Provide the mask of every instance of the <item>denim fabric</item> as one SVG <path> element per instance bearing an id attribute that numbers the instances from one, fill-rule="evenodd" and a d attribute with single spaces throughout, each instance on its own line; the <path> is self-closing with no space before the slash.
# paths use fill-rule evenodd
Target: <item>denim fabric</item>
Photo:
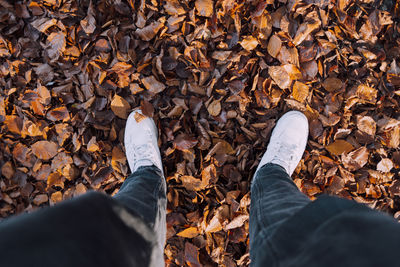
<path id="1" fill-rule="evenodd" d="M 159 243 L 159 247 L 163 250 L 165 244 L 166 234 L 166 207 L 167 203 L 166 194 L 166 182 L 160 170 L 154 166 L 139 167 L 138 170 L 130 175 L 125 181 L 118 192 L 113 198 L 123 205 L 134 214 L 143 219 L 146 223 L 156 234 Z"/>
<path id="2" fill-rule="evenodd" d="M 126 179 L 118 193 L 113 199 L 105 194 L 93 191 L 74 199 L 63 202 L 53 207 L 46 207 L 32 213 L 12 217 L 0 222 L 0 266 L 9 267 L 35 266 L 92 267 L 112 266 L 117 267 L 153 267 L 164 266 L 163 248 L 165 240 L 166 224 L 165 220 L 166 212 L 166 182 L 160 171 L 155 166 L 139 168 L 136 172 Z"/>
<path id="3" fill-rule="evenodd" d="M 259 169 L 255 175 L 252 182 L 251 189 L 250 225 L 249 227 L 250 243 L 250 257 L 253 265 L 255 265 L 259 254 L 262 254 L 265 249 L 262 245 L 282 223 L 296 213 L 310 202 L 309 198 L 299 191 L 297 187 L 286 172 L 284 168 L 276 164 L 268 163 Z"/>

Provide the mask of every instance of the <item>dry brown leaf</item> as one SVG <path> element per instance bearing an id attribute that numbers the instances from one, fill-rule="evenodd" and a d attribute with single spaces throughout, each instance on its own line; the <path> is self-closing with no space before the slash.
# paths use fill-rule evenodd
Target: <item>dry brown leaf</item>
<path id="1" fill-rule="evenodd" d="M 1 168 L 1 171 L 2 175 L 8 179 L 10 179 L 14 176 L 15 172 L 15 170 L 12 163 L 10 161 L 6 162 Z"/>
<path id="2" fill-rule="evenodd" d="M 52 121 L 57 121 L 61 120 L 64 121 L 68 119 L 69 119 L 69 114 L 68 109 L 64 106 L 56 108 L 55 108 L 51 110 L 46 114 L 46 118 Z"/>
<path id="3" fill-rule="evenodd" d="M 377 170 L 383 172 L 390 172 L 390 171 L 394 166 L 393 167 L 393 162 L 388 158 L 383 158 L 377 165 Z"/>
<path id="4" fill-rule="evenodd" d="M 80 24 L 85 33 L 88 35 L 92 34 L 95 31 L 96 27 L 96 21 L 94 16 L 93 5 L 91 0 L 87 11 L 87 15 L 84 19 L 80 21 Z"/>
<path id="5" fill-rule="evenodd" d="M 216 212 L 212 219 L 210 221 L 208 225 L 205 230 L 205 232 L 210 233 L 212 233 L 217 232 L 222 230 L 223 228 L 220 222 L 220 216 L 219 212 Z"/>
<path id="6" fill-rule="evenodd" d="M 313 17 L 313 18 L 301 24 L 297 31 L 296 35 L 293 40 L 293 44 L 297 46 L 298 45 L 302 43 L 312 32 L 320 28 L 321 24 L 321 21 L 317 18 L 319 17 L 317 13 L 316 12 L 312 12 L 316 14 Z M 309 15 L 310 15 L 311 18 L 311 12 Z"/>
<path id="7" fill-rule="evenodd" d="M 322 84 L 326 91 L 327 90 L 329 92 L 333 92 L 337 91 L 342 88 L 343 84 L 341 80 L 337 78 L 331 77 L 326 79 L 325 79 L 323 83 Z"/>
<path id="8" fill-rule="evenodd" d="M 13 115 L 8 115 L 10 116 L 6 116 L 4 123 L 7 127 L 9 132 L 14 133 L 20 135 L 21 135 L 21 133 L 23 125 L 23 121 L 20 117 Z"/>
<path id="9" fill-rule="evenodd" d="M 53 18 L 49 18 L 45 17 L 44 18 L 40 18 L 33 21 L 31 24 L 34 28 L 41 32 L 44 32 L 51 27 L 57 24 L 57 20 Z"/>
<path id="10" fill-rule="evenodd" d="M 190 191 L 196 191 L 203 190 L 205 186 L 204 187 L 203 181 L 192 176 L 184 175 L 179 178 L 182 183 L 183 187 Z"/>
<path id="11" fill-rule="evenodd" d="M 211 116 L 218 116 L 221 112 L 222 107 L 221 106 L 220 100 L 213 100 L 215 101 L 211 102 L 207 108 L 208 111 Z"/>
<path id="12" fill-rule="evenodd" d="M 53 32 L 48 36 L 47 41 L 47 53 L 51 61 L 56 61 L 65 49 L 66 45 L 66 41 L 64 33 L 60 32 Z"/>
<path id="13" fill-rule="evenodd" d="M 32 203 L 38 206 L 42 204 L 47 202 L 48 201 L 48 197 L 47 194 L 38 194 L 40 195 L 36 195 L 32 202 L 34 202 Z"/>
<path id="14" fill-rule="evenodd" d="M 190 227 L 178 233 L 177 232 L 177 236 L 183 237 L 186 238 L 193 238 L 199 235 L 199 231 L 197 227 Z"/>
<path id="15" fill-rule="evenodd" d="M 200 16 L 210 17 L 213 15 L 214 9 L 213 4 L 213 0 L 196 0 L 195 5 L 197 12 Z"/>
<path id="16" fill-rule="evenodd" d="M 282 42 L 280 38 L 276 35 L 272 35 L 274 36 L 271 36 L 269 41 L 267 49 L 269 54 L 273 57 L 276 58 L 280 51 L 282 46 Z"/>
<path id="17" fill-rule="evenodd" d="M 53 205 L 57 203 L 62 201 L 63 199 L 63 195 L 61 191 L 57 191 L 57 192 L 52 193 L 50 199 L 51 204 Z"/>
<path id="18" fill-rule="evenodd" d="M 57 153 L 58 147 L 56 143 L 47 141 L 38 141 L 31 146 L 32 151 L 37 158 L 44 160 L 48 160 L 54 157 Z"/>
<path id="19" fill-rule="evenodd" d="M 177 16 L 186 14 L 186 12 L 183 7 L 182 7 L 178 1 L 179 0 L 169 0 L 165 2 L 164 8 L 166 12 L 170 15 Z"/>
<path id="20" fill-rule="evenodd" d="M 87 150 L 90 152 L 95 152 L 99 151 L 99 146 L 96 140 L 96 136 L 92 136 L 92 137 L 89 141 L 87 145 Z"/>
<path id="21" fill-rule="evenodd" d="M 124 119 L 127 119 L 128 115 L 128 111 L 129 112 L 131 108 L 129 103 L 123 98 L 120 96 L 116 94 L 113 99 L 111 103 L 111 109 L 117 117 Z"/>
<path id="22" fill-rule="evenodd" d="M 149 41 L 155 37 L 159 31 L 164 25 L 164 24 L 158 21 L 156 21 L 145 27 L 141 29 L 140 28 L 136 29 L 136 33 L 140 38 L 141 40 L 145 41 Z"/>
<path id="23" fill-rule="evenodd" d="M 241 42 L 240 43 L 241 46 L 248 51 L 251 51 L 257 47 L 259 43 L 257 39 L 250 35 L 249 36 L 245 36 Z"/>
<path id="24" fill-rule="evenodd" d="M 154 76 L 148 76 L 150 77 L 146 77 L 141 80 L 146 89 L 153 93 L 153 94 L 157 94 L 163 91 L 166 87 L 163 83 L 159 82 Z"/>
<path id="25" fill-rule="evenodd" d="M 343 153 L 347 153 L 353 150 L 354 148 L 351 144 L 344 140 L 341 140 L 339 139 L 335 141 L 327 146 L 326 147 L 327 150 L 331 153 L 337 156 L 341 155 Z"/>
<path id="26" fill-rule="evenodd" d="M 371 136 L 374 136 L 376 132 L 376 123 L 372 117 L 368 116 L 357 116 L 357 128 L 361 131 L 366 133 Z"/>
<path id="27" fill-rule="evenodd" d="M 357 96 L 362 99 L 365 100 L 373 102 L 375 102 L 377 97 L 377 90 L 369 86 L 362 84 L 360 84 L 357 88 Z"/>
<path id="28" fill-rule="evenodd" d="M 249 215 L 247 215 L 243 214 L 236 217 L 225 226 L 224 229 L 225 231 L 229 230 L 243 226 L 244 222 L 248 220 L 249 219 Z"/>
<path id="29" fill-rule="evenodd" d="M 184 133 L 180 133 L 174 140 L 174 147 L 179 150 L 182 151 L 187 151 L 187 150 L 192 148 L 195 147 L 198 142 L 198 140 L 194 137 L 192 137 Z"/>
<path id="30" fill-rule="evenodd" d="M 292 94 L 294 99 L 302 103 L 304 103 L 304 102 L 308 96 L 309 92 L 309 88 L 306 84 L 296 81 L 293 86 L 293 90 Z"/>
<path id="31" fill-rule="evenodd" d="M 355 171 L 361 168 L 368 162 L 368 158 L 369 154 L 368 149 L 365 147 L 361 147 L 358 149 L 354 150 L 354 151 L 347 154 L 342 154 L 342 162 L 345 167 L 346 168 L 351 171 Z"/>
<path id="32" fill-rule="evenodd" d="M 289 88 L 291 84 L 291 80 L 289 75 L 283 67 L 279 66 L 270 66 L 268 72 L 269 74 L 274 81 L 281 89 L 285 89 Z"/>

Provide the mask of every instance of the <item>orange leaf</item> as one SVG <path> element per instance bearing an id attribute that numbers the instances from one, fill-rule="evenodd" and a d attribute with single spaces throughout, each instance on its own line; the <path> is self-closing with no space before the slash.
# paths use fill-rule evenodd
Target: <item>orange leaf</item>
<path id="1" fill-rule="evenodd" d="M 197 227 L 190 227 L 178 233 L 177 235 L 185 238 L 193 238 L 199 235 L 199 231 Z"/>

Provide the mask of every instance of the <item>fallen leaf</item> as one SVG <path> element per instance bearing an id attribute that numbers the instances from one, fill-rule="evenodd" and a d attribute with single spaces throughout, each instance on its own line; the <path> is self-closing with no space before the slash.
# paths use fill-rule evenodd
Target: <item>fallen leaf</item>
<path id="1" fill-rule="evenodd" d="M 250 35 L 249 36 L 245 36 L 241 42 L 240 43 L 241 46 L 248 51 L 251 51 L 257 47 L 259 43 L 257 39 Z"/>
<path id="2" fill-rule="evenodd" d="M 337 78 L 331 77 L 326 79 L 325 79 L 322 85 L 328 92 L 333 92 L 337 91 L 342 88 L 343 84 L 341 80 Z"/>
<path id="3" fill-rule="evenodd" d="M 326 147 L 326 148 L 328 151 L 336 156 L 338 156 L 342 154 L 343 153 L 347 153 L 353 150 L 354 148 L 351 144 L 344 140 L 339 139 L 335 141 L 327 146 Z"/>
<path id="4" fill-rule="evenodd" d="M 195 267 L 200 267 L 204 266 L 199 262 L 199 252 L 197 247 L 192 244 L 188 242 L 186 242 L 184 251 L 185 263 L 188 265 L 186 266 Z"/>
<path id="5" fill-rule="evenodd" d="M 113 99 L 111 103 L 111 109 L 117 117 L 124 119 L 127 119 L 128 115 L 129 112 L 131 108 L 129 103 L 123 98 L 120 96 L 116 94 L 115 94 Z"/>
<path id="6" fill-rule="evenodd" d="M 158 21 L 156 21 L 145 27 L 141 29 L 140 28 L 136 29 L 135 33 L 139 36 L 141 40 L 145 41 L 149 41 L 153 39 L 157 34 L 162 27 L 164 27 L 164 24 Z"/>
<path id="7" fill-rule="evenodd" d="M 200 16 L 210 17 L 213 15 L 214 9 L 213 4 L 213 0 L 196 0 L 195 3 L 195 7 L 197 11 Z"/>
<path id="8" fill-rule="evenodd" d="M 57 20 L 53 18 L 49 18 L 46 17 L 42 18 L 41 18 L 34 20 L 31 24 L 34 28 L 43 33 L 44 32 L 51 27 L 57 24 Z"/>
<path id="9" fill-rule="evenodd" d="M 1 168 L 1 171 L 2 175 L 8 179 L 10 179 L 14 176 L 15 172 L 15 170 L 12 163 L 10 161 L 6 162 Z"/>
<path id="10" fill-rule="evenodd" d="M 369 135 L 374 136 L 376 132 L 376 123 L 372 117 L 368 116 L 357 116 L 357 128 L 361 131 L 368 134 Z"/>
<path id="11" fill-rule="evenodd" d="M 36 195 L 32 202 L 34 202 L 32 203 L 38 206 L 42 204 L 47 202 L 48 201 L 48 197 L 47 194 L 38 194 L 40 195 Z"/>
<path id="12" fill-rule="evenodd" d="M 178 236 L 186 238 L 193 238 L 199 235 L 199 231 L 197 227 L 190 227 L 176 234 L 178 235 Z"/>
<path id="13" fill-rule="evenodd" d="M 383 172 L 390 172 L 390 171 L 394 166 L 393 167 L 393 162 L 388 158 L 383 158 L 377 165 L 377 170 Z"/>
<path id="14" fill-rule="evenodd" d="M 302 103 L 304 103 L 304 102 L 308 96 L 309 91 L 309 87 L 305 84 L 297 81 L 296 80 L 293 86 L 293 90 L 292 94 L 294 99 Z"/>
<path id="15" fill-rule="evenodd" d="M 183 7 L 182 7 L 178 1 L 179 0 L 169 0 L 165 2 L 164 8 L 166 12 L 170 15 L 172 15 L 177 16 L 186 14 L 186 12 Z"/>
<path id="16" fill-rule="evenodd" d="M 362 99 L 365 100 L 375 102 L 377 97 L 377 90 L 369 86 L 362 84 L 360 84 L 357 88 L 357 96 Z"/>
<path id="17" fill-rule="evenodd" d="M 32 151 L 37 158 L 44 160 L 48 160 L 54 157 L 57 153 L 58 147 L 56 143 L 47 141 L 38 141 L 31 146 Z"/>
<path id="18" fill-rule="evenodd" d="M 282 42 L 280 38 L 276 35 L 274 35 L 270 37 L 270 40 L 269 40 L 267 49 L 269 54 L 273 57 L 276 58 L 280 51 L 282 46 Z"/>
<path id="19" fill-rule="evenodd" d="M 347 154 L 342 154 L 342 162 L 345 167 L 346 168 L 351 171 L 355 171 L 360 169 L 361 168 L 368 162 L 368 158 L 369 154 L 368 149 L 365 147 L 361 147 L 358 149 L 354 150 L 354 151 Z"/>
<path id="20" fill-rule="evenodd" d="M 195 147 L 198 142 L 198 140 L 194 137 L 192 137 L 184 133 L 180 133 L 174 140 L 174 147 L 179 150 L 184 151 L 185 151 L 194 147 Z"/>
<path id="21" fill-rule="evenodd" d="M 244 224 L 244 222 L 248 220 L 249 219 L 249 215 L 240 215 L 236 217 L 225 226 L 224 229 L 225 231 L 240 227 Z"/>
<path id="22" fill-rule="evenodd" d="M 142 82 L 146 89 L 153 93 L 153 94 L 157 94 L 163 91 L 166 87 L 164 84 L 156 80 L 157 79 L 153 76 L 149 76 L 142 79 Z"/>
<path id="23" fill-rule="evenodd" d="M 270 66 L 268 72 L 269 74 L 274 81 L 281 89 L 286 89 L 290 87 L 291 81 L 289 74 L 280 66 Z"/>
<path id="24" fill-rule="evenodd" d="M 218 116 L 221 112 L 221 105 L 220 100 L 214 100 L 214 101 L 210 103 L 210 104 L 207 108 L 208 111 L 211 116 Z"/>
<path id="25" fill-rule="evenodd" d="M 69 114 L 68 109 L 64 106 L 56 108 L 55 108 L 51 110 L 46 114 L 46 118 L 52 121 L 60 121 L 60 120 L 64 121 L 68 119 L 69 119 Z"/>
<path id="26" fill-rule="evenodd" d="M 65 49 L 66 45 L 65 35 L 61 32 L 53 32 L 48 36 L 47 41 L 47 53 L 52 62 L 57 60 L 62 53 Z"/>

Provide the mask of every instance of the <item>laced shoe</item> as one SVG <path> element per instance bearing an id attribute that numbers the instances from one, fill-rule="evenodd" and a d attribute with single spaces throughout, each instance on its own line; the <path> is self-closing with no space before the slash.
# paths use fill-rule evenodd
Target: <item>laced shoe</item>
<path id="1" fill-rule="evenodd" d="M 289 176 L 291 176 L 301 159 L 307 143 L 309 127 L 308 126 L 308 121 L 305 115 L 298 111 L 290 111 L 283 115 L 278 121 L 272 133 L 267 149 L 260 162 L 256 172 L 263 166 L 268 163 L 273 163 L 279 165 L 285 169 Z"/>
<path id="2" fill-rule="evenodd" d="M 150 166 L 154 165 L 163 171 L 160 152 L 157 141 L 158 131 L 153 119 L 148 117 L 144 116 L 141 110 L 137 109 L 130 113 L 129 117 L 128 117 L 125 130 L 124 141 L 128 163 L 132 173 L 142 166 Z"/>

